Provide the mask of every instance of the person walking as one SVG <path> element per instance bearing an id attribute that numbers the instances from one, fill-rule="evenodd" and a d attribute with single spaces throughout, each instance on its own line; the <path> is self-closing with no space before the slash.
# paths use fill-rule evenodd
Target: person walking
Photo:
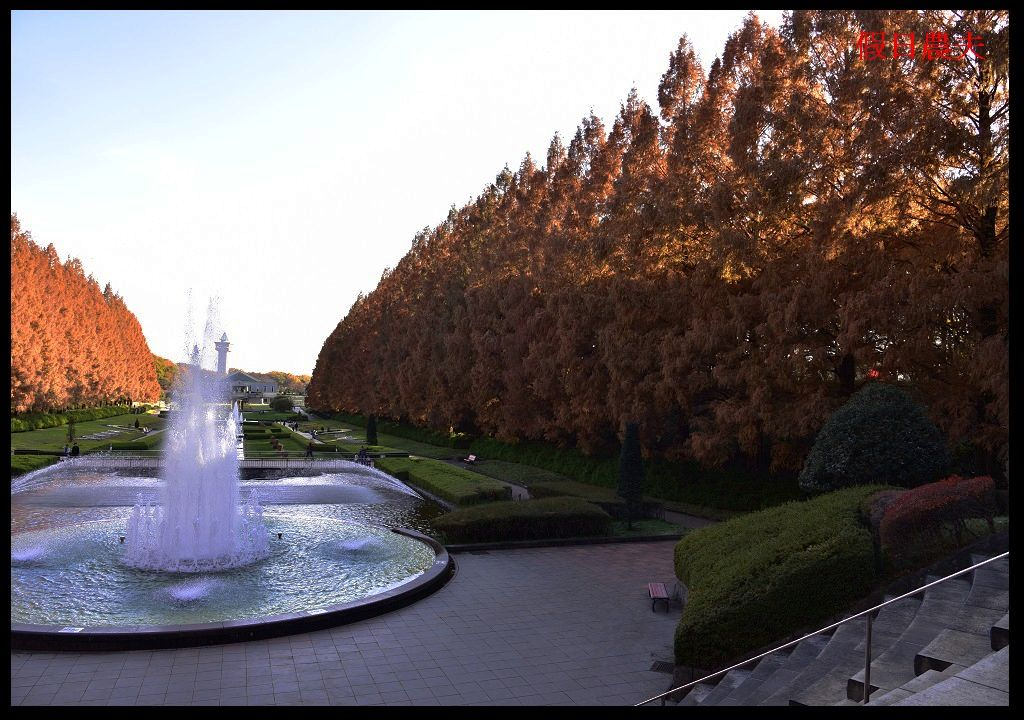
<path id="1" fill-rule="evenodd" d="M 71 457 L 78 457 L 80 454 L 80 450 L 79 446 L 76 441 L 73 445 L 70 452 Z"/>

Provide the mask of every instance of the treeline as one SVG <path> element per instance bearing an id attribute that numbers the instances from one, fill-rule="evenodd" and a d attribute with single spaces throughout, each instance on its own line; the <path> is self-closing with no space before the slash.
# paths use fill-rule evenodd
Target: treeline
<path id="1" fill-rule="evenodd" d="M 506 441 L 540 439 L 596 453 L 612 451 L 625 420 L 637 420 L 647 455 L 694 459 L 709 467 L 735 462 L 763 471 L 797 470 L 825 419 L 869 377 L 902 385 L 924 402 L 954 449 L 980 453 L 990 472 L 1001 473 L 1008 441 L 1008 13 L 1000 11 L 792 11 L 778 32 L 750 15 L 706 73 L 685 36 L 670 57 L 654 109 L 631 93 L 609 129 L 594 115 L 585 118 L 566 147 L 556 134 L 541 167 L 528 154 L 515 172 L 504 169 L 479 197 L 415 236 L 411 250 L 368 296 L 360 296 L 323 345 L 308 391 L 307 407 L 382 415 L 434 428 L 489 434 Z M 862 61 L 857 46 L 862 31 L 885 32 L 889 57 Z M 916 35 L 916 57 L 890 58 L 895 31 Z M 954 57 L 936 58 L 935 36 L 945 32 Z M 973 52 L 963 53 L 967 34 L 985 43 Z M 928 34 L 934 34 L 929 57 L 922 53 Z"/>
<path id="2" fill-rule="evenodd" d="M 269 371 L 265 373 L 260 373 L 242 370 L 244 372 L 260 381 L 268 382 L 272 381 L 277 383 L 279 393 L 292 394 L 304 394 L 311 378 L 311 375 L 297 375 L 281 371 Z M 230 368 L 228 372 L 235 372 L 241 369 L 236 368 Z"/>
<path id="3" fill-rule="evenodd" d="M 280 371 L 272 371 L 265 373 L 258 373 L 241 370 L 260 381 L 276 382 L 279 392 L 289 394 L 304 394 L 310 379 L 310 375 L 297 375 Z M 177 363 L 154 354 L 153 361 L 157 379 L 162 391 L 163 399 L 169 399 L 171 389 L 185 363 Z M 229 374 L 240 371 L 239 368 L 228 368 Z"/>
<path id="4" fill-rule="evenodd" d="M 11 215 L 11 413 L 42 412 L 122 404 L 132 401 L 156 401 L 160 393 L 146 341 L 138 321 L 108 284 L 102 290 L 91 276 L 87 277 L 80 261 L 74 257 L 62 264 L 52 243 L 43 249 L 34 243 L 29 232 L 22 229 L 17 216 Z"/>

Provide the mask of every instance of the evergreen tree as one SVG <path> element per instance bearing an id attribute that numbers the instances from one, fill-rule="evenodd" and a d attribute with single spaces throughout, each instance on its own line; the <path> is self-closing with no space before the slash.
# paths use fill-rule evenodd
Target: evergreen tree
<path id="1" fill-rule="evenodd" d="M 366 432 L 366 440 L 368 445 L 378 445 L 377 428 L 377 420 L 375 414 L 370 414 L 367 421 Z"/>
<path id="2" fill-rule="evenodd" d="M 642 499 L 645 471 L 638 436 L 638 424 L 630 422 L 626 424 L 625 436 L 622 443 L 619 467 L 619 473 L 617 495 L 625 500 L 626 504 L 628 529 L 632 529 L 632 521 Z"/>

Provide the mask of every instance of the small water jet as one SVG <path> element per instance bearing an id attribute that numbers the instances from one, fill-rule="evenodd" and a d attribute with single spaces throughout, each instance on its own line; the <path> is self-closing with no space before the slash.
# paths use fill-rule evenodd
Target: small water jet
<path id="1" fill-rule="evenodd" d="M 174 604 L 180 606 L 192 604 L 206 598 L 223 584 L 215 579 L 207 578 L 198 578 L 189 580 L 172 586 L 166 589 L 166 593 Z"/>

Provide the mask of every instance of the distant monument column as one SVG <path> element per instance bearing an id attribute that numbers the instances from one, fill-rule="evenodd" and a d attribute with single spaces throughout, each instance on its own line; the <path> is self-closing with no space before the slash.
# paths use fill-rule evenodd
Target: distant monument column
<path id="1" fill-rule="evenodd" d="M 219 342 L 214 343 L 218 354 L 217 373 L 223 376 L 227 374 L 227 367 L 226 356 L 229 349 L 229 343 L 225 332 Z"/>

